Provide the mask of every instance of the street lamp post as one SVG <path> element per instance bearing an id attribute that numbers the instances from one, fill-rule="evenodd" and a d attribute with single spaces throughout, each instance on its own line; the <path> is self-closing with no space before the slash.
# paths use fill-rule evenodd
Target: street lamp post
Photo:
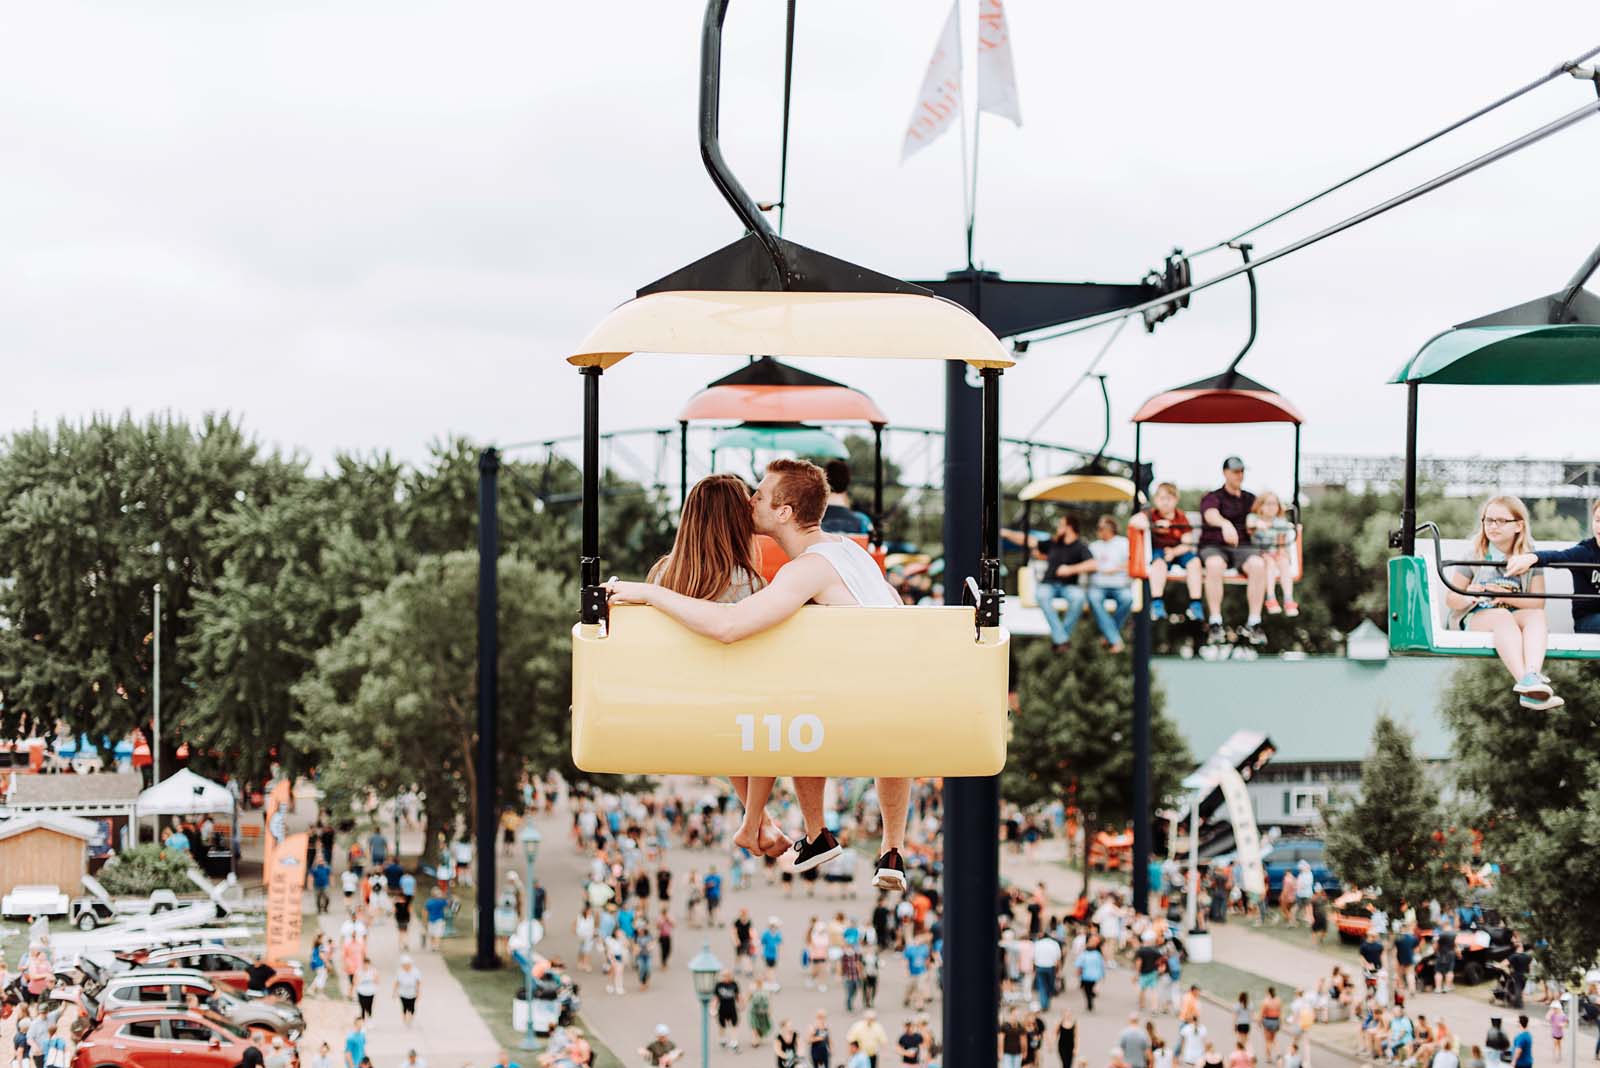
<path id="1" fill-rule="evenodd" d="M 701 1068 L 709 1068 L 709 1007 L 722 966 L 721 962 L 710 952 L 708 944 L 687 964 L 693 979 L 693 986 L 701 1008 Z"/>
<path id="2" fill-rule="evenodd" d="M 534 824 L 530 814 L 522 829 L 520 837 L 527 866 L 527 881 L 525 889 L 524 929 L 527 941 L 524 990 L 525 1008 L 525 1031 L 520 1045 L 523 1050 L 533 1051 L 539 1048 L 534 1023 L 533 975 L 532 971 L 534 936 L 534 868 L 541 840 L 540 833 Z"/>

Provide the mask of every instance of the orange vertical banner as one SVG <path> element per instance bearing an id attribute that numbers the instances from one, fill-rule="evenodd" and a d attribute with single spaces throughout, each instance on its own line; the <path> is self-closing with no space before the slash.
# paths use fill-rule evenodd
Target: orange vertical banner
<path id="1" fill-rule="evenodd" d="M 305 876 L 304 859 L 309 835 L 303 832 L 287 836 L 282 842 L 269 847 L 270 865 L 266 872 L 267 896 L 266 954 L 269 959 L 286 960 L 299 956 L 302 927 L 303 892 Z"/>

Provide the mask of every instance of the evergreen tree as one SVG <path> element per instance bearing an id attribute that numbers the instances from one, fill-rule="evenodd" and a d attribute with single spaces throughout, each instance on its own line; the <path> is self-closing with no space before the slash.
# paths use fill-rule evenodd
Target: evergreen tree
<path id="1" fill-rule="evenodd" d="M 1441 709 L 1455 735 L 1454 766 L 1459 787 L 1470 804 L 1471 825 L 1482 833 L 1484 856 L 1500 865 L 1495 902 L 1554 977 L 1579 976 L 1600 954 L 1600 811 L 1600 737 L 1595 730 L 1596 709 L 1600 709 L 1600 676 L 1589 665 L 1556 663 L 1545 668 L 1567 703 L 1562 708 L 1538 713 L 1521 709 L 1511 693 L 1508 676 L 1498 662 L 1490 660 L 1463 666 L 1456 674 Z"/>
<path id="2" fill-rule="evenodd" d="M 1407 904 L 1418 908 L 1435 898 L 1448 909 L 1459 901 L 1464 885 L 1463 865 L 1466 860 L 1466 834 L 1452 823 L 1439 800 L 1440 787 L 1414 753 L 1412 736 L 1386 714 L 1380 714 L 1374 727 L 1371 752 L 1362 766 L 1360 798 L 1333 803 L 1323 815 L 1327 824 L 1326 846 L 1330 864 L 1339 878 L 1349 886 L 1370 889 L 1387 913 L 1398 916 Z"/>
<path id="3" fill-rule="evenodd" d="M 1086 852 L 1097 828 L 1120 829 L 1132 819 L 1133 752 L 1132 747 L 1133 691 L 1130 656 L 1102 651 L 1093 639 L 1085 636 L 1074 642 L 1065 654 L 1053 653 L 1045 641 L 1020 641 L 1015 646 L 1018 701 L 1002 783 L 1003 796 L 1024 806 L 1056 799 L 1077 810 L 1084 826 L 1084 847 Z M 1187 747 L 1173 722 L 1163 714 L 1164 693 L 1152 682 L 1152 807 L 1157 810 L 1178 794 L 1182 777 L 1195 766 Z"/>

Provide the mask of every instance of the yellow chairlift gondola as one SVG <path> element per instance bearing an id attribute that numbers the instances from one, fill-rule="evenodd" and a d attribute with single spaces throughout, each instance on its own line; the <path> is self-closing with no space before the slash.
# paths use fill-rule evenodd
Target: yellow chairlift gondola
<path id="1" fill-rule="evenodd" d="M 1014 359 L 987 328 L 964 309 L 919 288 L 778 238 L 722 160 L 717 141 L 716 73 L 720 48 L 720 5 L 710 5 L 704 41 L 700 137 L 703 160 L 723 195 L 750 232 L 729 246 L 644 288 L 605 318 L 568 359 L 584 376 L 584 417 L 581 617 L 573 632 L 572 755 L 578 767 L 597 772 L 769 776 L 981 776 L 997 774 L 1004 763 L 1008 637 L 1000 624 L 998 541 L 999 375 Z M 698 635 L 649 606 L 609 606 L 601 577 L 599 522 L 599 387 L 602 374 L 634 353 L 868 357 L 966 362 L 982 374 L 984 407 L 981 577 L 968 585 L 974 604 L 940 607 L 804 607 L 776 627 L 728 645 Z"/>

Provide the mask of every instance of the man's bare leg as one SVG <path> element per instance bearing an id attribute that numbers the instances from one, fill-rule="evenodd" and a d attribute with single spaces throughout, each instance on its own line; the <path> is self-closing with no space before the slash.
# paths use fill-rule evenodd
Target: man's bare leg
<path id="1" fill-rule="evenodd" d="M 907 778 L 877 778 L 876 784 L 883 826 L 883 851 L 903 849 L 908 812 L 911 780 Z"/>
<path id="2" fill-rule="evenodd" d="M 795 777 L 793 781 L 804 824 L 804 832 L 807 840 L 813 840 L 825 830 L 824 797 L 826 782 L 826 777 Z"/>

